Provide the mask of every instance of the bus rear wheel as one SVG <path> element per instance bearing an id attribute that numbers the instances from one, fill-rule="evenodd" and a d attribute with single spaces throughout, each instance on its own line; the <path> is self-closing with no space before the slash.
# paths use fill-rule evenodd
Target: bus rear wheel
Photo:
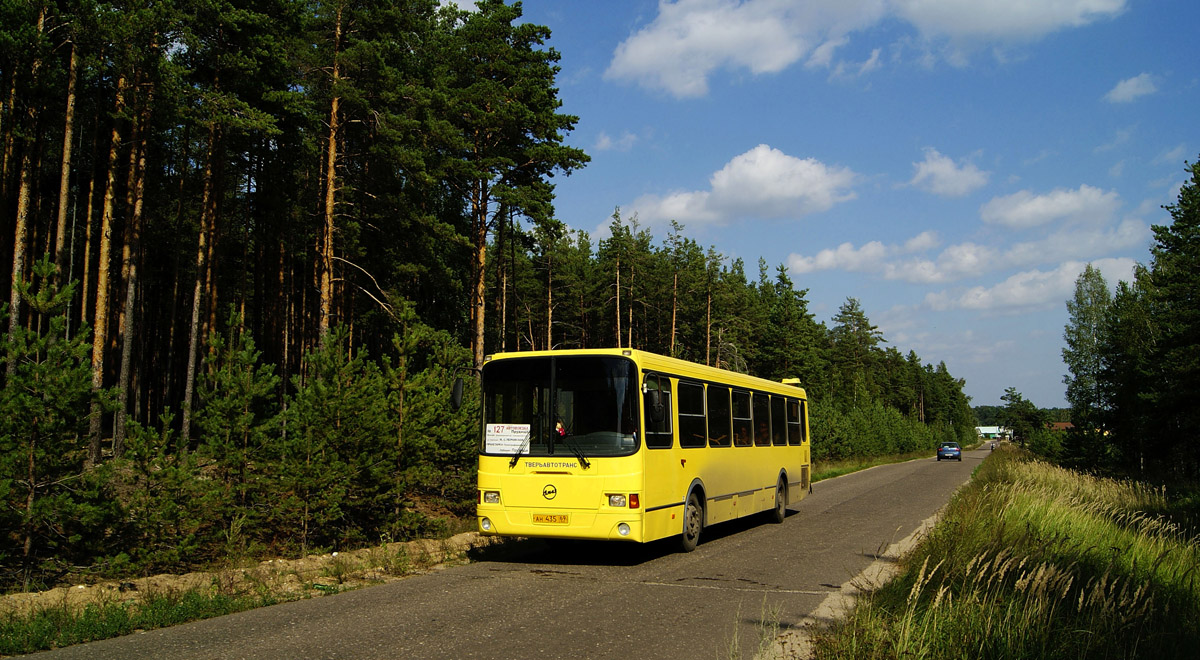
<path id="1" fill-rule="evenodd" d="M 702 512 L 698 496 L 691 492 L 686 503 L 683 518 L 683 529 L 681 547 L 684 552 L 691 552 L 697 547 L 702 527 Z"/>
<path id="2" fill-rule="evenodd" d="M 782 477 L 776 487 L 775 498 L 775 502 L 774 507 L 771 513 L 771 520 L 775 523 L 783 523 L 786 517 L 786 485 Z"/>

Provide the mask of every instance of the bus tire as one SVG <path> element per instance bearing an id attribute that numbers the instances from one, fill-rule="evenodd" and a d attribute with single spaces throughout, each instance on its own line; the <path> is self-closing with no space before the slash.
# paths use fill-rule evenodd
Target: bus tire
<path id="1" fill-rule="evenodd" d="M 781 478 L 776 487 L 775 500 L 774 508 L 771 512 L 771 520 L 775 523 L 783 523 L 786 517 L 786 482 Z"/>
<path id="2" fill-rule="evenodd" d="M 689 494 L 683 513 L 683 528 L 681 540 L 681 549 L 685 552 L 691 552 L 697 548 L 703 524 L 703 514 L 698 496 L 694 492 Z"/>

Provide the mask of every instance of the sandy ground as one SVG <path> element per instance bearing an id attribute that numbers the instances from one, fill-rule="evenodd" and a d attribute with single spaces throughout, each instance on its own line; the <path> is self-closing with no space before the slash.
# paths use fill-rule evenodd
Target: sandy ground
<path id="1" fill-rule="evenodd" d="M 149 577 L 54 588 L 47 591 L 0 596 L 0 617 L 25 615 L 42 610 L 64 608 L 76 613 L 89 605 L 121 602 L 134 603 L 158 596 L 181 594 L 195 590 L 232 595 L 268 595 L 279 600 L 292 600 L 401 579 L 406 576 L 462 562 L 469 550 L 495 543 L 495 539 L 468 532 L 443 540 L 422 540 L 399 543 L 390 543 L 354 551 L 307 556 L 299 559 L 270 559 L 251 566 L 182 574 L 162 574 Z"/>

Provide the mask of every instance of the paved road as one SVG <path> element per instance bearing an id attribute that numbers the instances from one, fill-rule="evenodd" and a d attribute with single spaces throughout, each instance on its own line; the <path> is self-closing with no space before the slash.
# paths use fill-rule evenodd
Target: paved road
<path id="1" fill-rule="evenodd" d="M 121 659 L 144 658 L 366 659 L 427 658 L 711 658 L 752 657 L 759 642 L 759 623 L 765 610 L 785 627 L 810 613 L 828 595 L 865 568 L 883 548 L 907 535 L 944 505 L 988 452 L 968 451 L 961 462 L 936 462 L 933 458 L 876 468 L 815 484 L 814 493 L 791 510 L 784 524 L 738 521 L 705 530 L 700 547 L 690 554 L 677 553 L 673 542 L 640 546 L 605 543 L 546 544 L 536 540 L 506 545 L 503 551 L 486 551 L 471 564 L 346 593 L 285 604 L 51 652 L 49 658 Z"/>

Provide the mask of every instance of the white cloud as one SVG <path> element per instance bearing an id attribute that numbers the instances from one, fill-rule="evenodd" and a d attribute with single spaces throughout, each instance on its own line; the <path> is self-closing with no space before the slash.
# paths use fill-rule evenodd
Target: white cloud
<path id="1" fill-rule="evenodd" d="M 950 246 L 941 252 L 935 260 L 925 259 L 913 259 L 885 265 L 883 271 L 886 279 L 906 281 L 913 283 L 944 283 L 996 269 L 999 255 L 996 249 L 968 242 Z"/>
<path id="2" fill-rule="evenodd" d="M 936 232 L 930 231 L 925 231 L 910 239 L 904 243 L 903 252 L 910 253 L 921 252 L 935 248 L 940 244 L 940 240 Z"/>
<path id="3" fill-rule="evenodd" d="M 1084 268 L 1087 262 L 1069 261 L 1050 271 L 1032 270 L 1018 273 L 991 287 L 980 286 L 957 292 L 942 291 L 928 293 L 925 298 L 925 304 L 936 311 L 959 309 L 983 311 L 1021 311 L 1037 308 L 1047 308 L 1065 304 L 1073 293 L 1075 281 Z M 1136 262 L 1130 258 L 1098 259 L 1091 263 L 1101 271 L 1111 286 L 1119 280 L 1130 280 Z"/>
<path id="4" fill-rule="evenodd" d="M 708 91 L 708 78 L 716 69 L 744 70 L 754 75 L 776 73 L 803 60 L 808 67 L 824 67 L 838 72 L 844 65 L 836 62 L 835 51 L 849 43 L 851 35 L 893 18 L 907 21 L 929 40 L 951 39 L 956 45 L 944 55 L 958 66 L 966 63 L 965 52 L 1007 42 L 1032 40 L 1058 30 L 1081 26 L 1118 14 L 1125 9 L 1125 0 L 811 0 L 800 2 L 776 0 L 659 0 L 657 16 L 617 46 L 604 77 L 628 81 L 681 98 L 704 96 Z M 879 63 L 875 52 L 860 69 L 860 74 L 874 69 Z"/>
<path id="5" fill-rule="evenodd" d="M 974 164 L 964 162 L 957 166 L 952 159 L 943 155 L 933 148 L 925 148 L 925 161 L 913 164 L 917 171 L 909 184 L 937 195 L 949 197 L 961 197 L 987 184 L 989 173 L 978 169 Z"/>
<path id="6" fill-rule="evenodd" d="M 1025 229 L 1047 224 L 1058 220 L 1085 221 L 1096 223 L 1108 220 L 1112 217 L 1120 203 L 1118 194 L 1114 191 L 1105 192 L 1085 184 L 1076 190 L 1057 189 L 1047 194 L 1037 195 L 1025 190 L 1006 196 L 994 198 L 980 208 L 981 217 L 985 223 L 999 224 L 1014 229 Z"/>
<path id="7" fill-rule="evenodd" d="M 1184 160 L 1187 155 L 1187 151 L 1185 145 L 1181 143 L 1175 147 L 1159 155 L 1154 162 L 1158 164 L 1168 164 L 1182 167 Z"/>
<path id="8" fill-rule="evenodd" d="M 854 198 L 855 194 L 851 188 L 858 176 L 848 168 L 829 166 L 811 158 L 799 159 L 763 144 L 734 158 L 711 176 L 709 190 L 677 192 L 666 196 L 646 195 L 634 201 L 632 208 L 642 220 L 650 223 L 677 220 L 684 223 L 723 223 L 746 218 L 795 218 L 811 213 L 827 210 L 834 205 Z"/>
<path id="9" fill-rule="evenodd" d="M 852 243 L 846 242 L 833 249 L 825 249 L 810 257 L 797 254 L 789 255 L 788 262 L 790 270 L 794 273 L 800 274 L 824 270 L 839 270 L 863 272 L 880 271 L 887 267 L 885 259 L 898 254 L 907 254 L 935 248 L 939 240 L 935 232 L 925 231 L 909 239 L 899 246 L 888 246 L 879 241 L 872 241 L 856 248 Z"/>
<path id="10" fill-rule="evenodd" d="M 1003 269 L 1028 267 L 1049 263 L 1058 263 L 1065 259 L 1086 260 L 1123 250 L 1143 248 L 1148 244 L 1150 233 L 1146 222 L 1131 217 L 1108 229 L 1084 227 L 1068 228 L 1037 240 L 1017 243 L 1007 247 L 966 242 L 950 245 L 932 258 L 902 256 L 934 250 L 940 242 L 935 232 L 923 232 L 899 245 L 888 246 L 874 240 L 857 248 L 852 243 L 843 243 L 835 249 L 820 250 L 815 256 L 790 255 L 787 261 L 792 272 L 800 274 L 823 270 L 841 270 L 849 272 L 876 272 L 886 279 L 918 284 L 942 284 L 980 276 Z"/>
<path id="11" fill-rule="evenodd" d="M 626 152 L 630 150 L 637 141 L 637 136 L 629 131 L 623 132 L 619 138 L 614 139 L 605 132 L 602 131 L 597 137 L 594 147 L 594 151 L 617 151 Z"/>
<path id="12" fill-rule="evenodd" d="M 926 36 L 946 36 L 956 39 L 978 39 L 998 41 L 1035 39 L 1065 28 L 1080 27 L 1100 19 L 1115 16 L 1124 10 L 1126 0 L 896 0 L 896 14 L 915 25 Z"/>
<path id="13" fill-rule="evenodd" d="M 1088 230 L 1061 231 L 1036 241 L 1016 243 L 1006 250 L 1001 260 L 1004 265 L 1020 267 L 1065 259 L 1086 259 L 1099 255 L 1110 254 L 1115 251 L 1148 246 L 1150 237 L 1149 227 L 1143 222 L 1135 219 L 1126 219 L 1116 227 L 1106 231 Z"/>
<path id="14" fill-rule="evenodd" d="M 880 241 L 873 241 L 858 248 L 847 242 L 840 245 L 835 249 L 822 250 L 812 258 L 794 254 L 789 256 L 788 262 L 791 272 L 800 274 L 823 270 L 868 271 L 877 269 L 890 251 Z"/>
<path id="15" fill-rule="evenodd" d="M 1105 95 L 1104 99 L 1112 103 L 1130 103 L 1140 97 L 1155 93 L 1157 89 L 1153 76 L 1147 73 L 1142 74 L 1121 81 Z"/>
<path id="16" fill-rule="evenodd" d="M 676 2 L 659 1 L 659 14 L 654 21 L 618 45 L 606 74 L 608 78 L 635 80 L 649 88 L 662 89 L 677 97 L 695 97 L 707 94 L 707 75 L 719 67 L 744 68 L 755 74 L 778 72 L 802 58 L 811 48 L 810 43 L 781 20 L 789 12 L 775 2 L 752 0 L 744 3 L 733 0 L 680 0 Z"/>

